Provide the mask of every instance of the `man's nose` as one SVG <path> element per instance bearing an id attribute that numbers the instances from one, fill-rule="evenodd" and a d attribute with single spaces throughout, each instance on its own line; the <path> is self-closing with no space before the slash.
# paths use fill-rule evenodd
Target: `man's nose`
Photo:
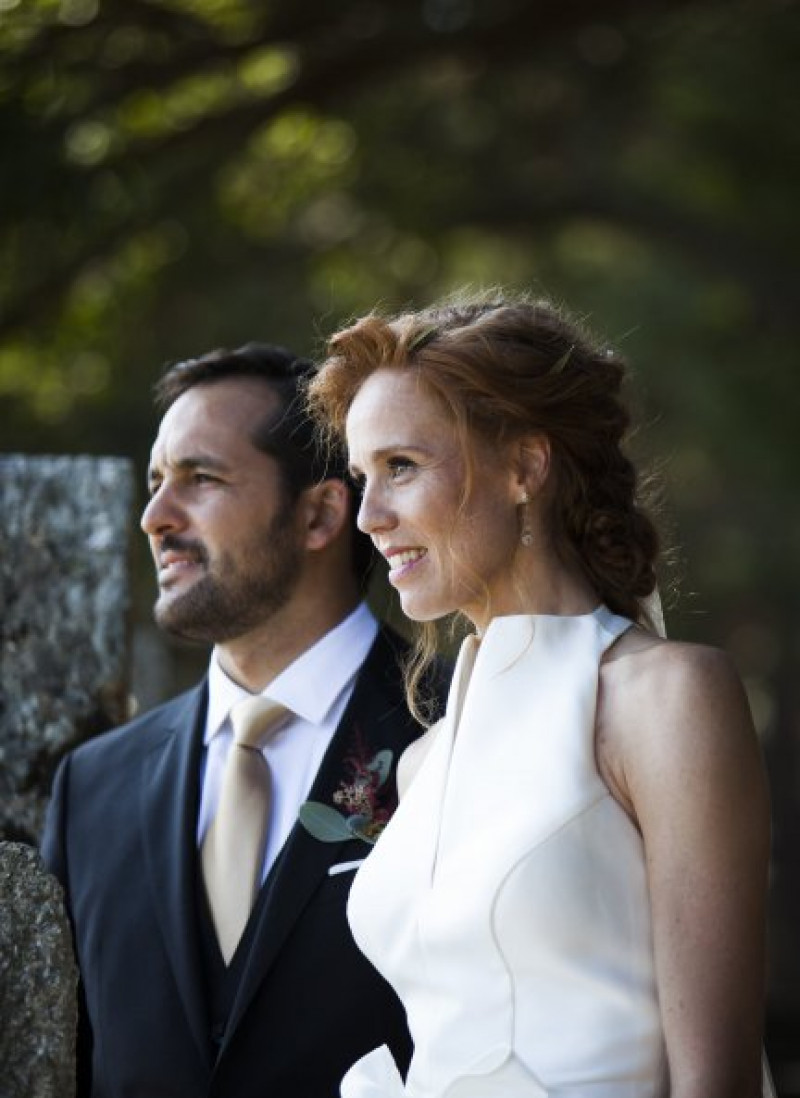
<path id="1" fill-rule="evenodd" d="M 155 490 L 143 511 L 140 521 L 141 527 L 145 534 L 151 537 L 170 531 L 178 529 L 186 523 L 183 515 L 167 485 L 163 483 Z"/>

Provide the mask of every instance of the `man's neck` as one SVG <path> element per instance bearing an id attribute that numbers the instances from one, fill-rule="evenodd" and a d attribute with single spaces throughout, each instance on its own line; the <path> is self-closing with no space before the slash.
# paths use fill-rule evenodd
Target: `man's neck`
<path id="1" fill-rule="evenodd" d="M 255 693 L 263 690 L 288 666 L 353 612 L 360 601 L 354 589 L 344 597 L 328 598 L 324 603 L 294 598 L 266 621 L 244 635 L 217 645 L 216 650 L 220 666 L 230 678 L 249 691 Z"/>

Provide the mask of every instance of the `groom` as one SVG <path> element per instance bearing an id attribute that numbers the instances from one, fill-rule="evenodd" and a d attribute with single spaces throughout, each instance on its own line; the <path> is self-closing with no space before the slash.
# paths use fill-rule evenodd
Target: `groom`
<path id="1" fill-rule="evenodd" d="M 302 409 L 301 390 L 310 366 L 280 348 L 250 345 L 232 352 L 217 352 L 173 366 L 158 384 L 164 414 L 149 464 L 150 499 L 142 518 L 159 578 L 156 621 L 173 635 L 213 646 L 208 675 L 195 689 L 68 755 L 57 773 L 43 847 L 45 859 L 65 887 L 81 974 L 82 1018 L 79 1039 L 79 1098 L 335 1098 L 344 1071 L 365 1052 L 385 1042 L 404 1065 L 411 1051 L 402 1008 L 391 990 L 356 949 L 346 922 L 345 905 L 354 870 L 371 848 L 362 836 L 379 830 L 392 808 L 393 768 L 402 749 L 420 731 L 407 713 L 397 662 L 403 643 L 380 628 L 360 597 L 371 548 L 354 526 L 352 501 L 339 464 L 326 466 Z M 254 891 L 232 940 L 221 926 L 203 850 L 223 798 L 227 764 L 243 747 L 232 747 L 231 711 L 237 702 L 261 694 L 283 707 L 270 742 L 247 752 L 263 778 L 268 817 L 255 860 Z M 246 856 L 238 847 L 227 869 L 238 889 Z"/>

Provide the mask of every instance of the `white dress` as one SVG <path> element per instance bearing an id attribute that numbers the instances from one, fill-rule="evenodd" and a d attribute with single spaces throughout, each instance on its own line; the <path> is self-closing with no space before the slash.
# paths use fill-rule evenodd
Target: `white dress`
<path id="1" fill-rule="evenodd" d="M 631 623 L 602 608 L 581 617 L 516 616 L 493 619 L 481 642 L 468 637 L 459 654 L 445 717 L 428 755 L 395 814 L 354 881 L 347 913 L 358 945 L 394 987 L 405 1005 L 415 1049 L 405 1085 L 386 1046 L 372 1051 L 351 1068 L 341 1086 L 344 1098 L 661 1098 L 668 1091 L 666 1057 L 655 983 L 649 898 L 641 836 L 597 773 L 594 732 L 599 662 L 605 650 Z"/>

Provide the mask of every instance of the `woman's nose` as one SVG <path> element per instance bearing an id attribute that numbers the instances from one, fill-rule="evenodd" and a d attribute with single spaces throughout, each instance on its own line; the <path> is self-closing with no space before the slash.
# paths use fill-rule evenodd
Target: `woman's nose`
<path id="1" fill-rule="evenodd" d="M 366 486 L 363 493 L 357 516 L 357 525 L 361 531 L 371 536 L 383 530 L 390 529 L 395 521 L 393 514 L 389 511 L 379 496 L 376 489 Z"/>

